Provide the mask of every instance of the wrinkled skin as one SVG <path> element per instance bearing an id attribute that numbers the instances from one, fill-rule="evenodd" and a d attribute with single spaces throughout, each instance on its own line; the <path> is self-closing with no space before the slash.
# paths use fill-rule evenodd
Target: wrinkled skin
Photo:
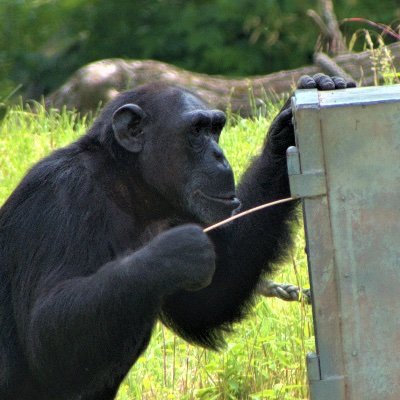
<path id="1" fill-rule="evenodd" d="M 289 224 L 294 215 L 296 203 L 284 204 L 235 221 L 206 235 L 200 227 L 229 216 L 240 207 L 244 210 L 259 204 L 289 196 L 285 155 L 286 147 L 295 144 L 290 110 L 286 104 L 273 123 L 261 153 L 252 163 L 237 188 L 228 162 L 218 144 L 218 139 L 225 121 L 224 113 L 209 108 L 201 99 L 189 91 L 160 84 L 152 84 L 124 93 L 108 104 L 88 132 L 76 142 L 51 154 L 32 168 L 0 210 L 0 398 L 10 400 L 109 400 L 114 398 L 122 380 L 147 345 L 155 322 L 159 318 L 188 341 L 216 349 L 222 342 L 222 333 L 245 314 L 262 273 L 271 272 L 273 264 L 279 261 L 290 244 Z M 299 88 L 335 89 L 347 85 L 343 80 L 319 76 L 301 79 Z"/>

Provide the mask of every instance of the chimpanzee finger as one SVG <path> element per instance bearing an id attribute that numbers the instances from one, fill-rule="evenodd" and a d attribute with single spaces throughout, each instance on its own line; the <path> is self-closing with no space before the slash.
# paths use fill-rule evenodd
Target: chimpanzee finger
<path id="1" fill-rule="evenodd" d="M 337 89 L 342 89 L 346 88 L 346 80 L 339 76 L 333 76 L 332 79 L 333 83 L 334 82 L 336 90 Z"/>
<path id="2" fill-rule="evenodd" d="M 356 82 L 352 81 L 347 81 L 346 83 L 346 87 L 349 88 L 353 88 L 357 87 L 357 86 Z"/>
<path id="3" fill-rule="evenodd" d="M 279 133 L 283 128 L 289 124 L 291 124 L 292 118 L 292 110 L 293 109 L 289 108 L 280 112 L 276 118 L 274 120 L 271 125 L 270 130 L 271 133 Z"/>
<path id="4" fill-rule="evenodd" d="M 317 87 L 316 83 L 314 79 L 308 75 L 304 75 L 300 77 L 297 83 L 297 88 L 300 89 L 312 89 Z"/>
<path id="5" fill-rule="evenodd" d="M 315 80 L 317 87 L 317 89 L 322 90 L 334 90 L 335 88 L 335 84 L 332 79 L 332 78 L 324 74 L 320 73 L 313 75 L 313 79 Z"/>

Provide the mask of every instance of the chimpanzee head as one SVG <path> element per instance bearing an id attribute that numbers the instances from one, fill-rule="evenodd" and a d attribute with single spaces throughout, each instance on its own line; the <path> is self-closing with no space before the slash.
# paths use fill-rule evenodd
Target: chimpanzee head
<path id="1" fill-rule="evenodd" d="M 210 109 L 199 97 L 187 90 L 162 84 L 151 84 L 123 94 L 113 104 L 110 111 L 113 140 L 129 159 L 135 160 L 134 167 L 148 187 L 176 208 L 181 215 L 204 224 L 212 223 L 228 217 L 240 206 L 240 201 L 236 198 L 233 172 L 218 143 L 220 135 L 226 121 L 225 114 L 221 111 Z"/>

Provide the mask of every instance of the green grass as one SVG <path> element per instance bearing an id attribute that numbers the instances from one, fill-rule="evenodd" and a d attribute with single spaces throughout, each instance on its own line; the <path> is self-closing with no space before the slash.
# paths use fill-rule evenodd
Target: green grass
<path id="1" fill-rule="evenodd" d="M 53 150 L 69 143 L 85 132 L 88 122 L 86 118 L 82 119 L 78 118 L 77 113 L 64 111 L 61 113 L 54 111 L 46 112 L 41 105 L 35 104 L 35 112 L 28 109 L 24 109 L 20 106 L 11 107 L 5 118 L 0 124 L 0 205 L 5 200 L 15 187 L 19 181 L 33 164 Z"/>
<path id="2" fill-rule="evenodd" d="M 149 347 L 139 359 L 120 388 L 117 400 L 146 399 L 260 399 L 298 400 L 308 398 L 308 393 L 304 361 L 306 353 L 314 348 L 312 329 L 311 308 L 301 303 L 288 303 L 278 300 L 265 299 L 260 297 L 246 321 L 236 325 L 234 333 L 226 337 L 227 347 L 218 353 L 187 344 L 165 328 L 157 324 Z M 0 203 L 4 201 L 30 166 L 53 149 L 67 144 L 84 132 L 89 121 L 80 119 L 72 112 L 46 112 L 39 106 L 36 113 L 25 111 L 20 107 L 13 107 L 0 125 Z M 222 144 L 238 178 L 261 147 L 270 119 L 260 117 L 252 120 L 232 118 L 222 136 Z M 274 277 L 275 281 L 289 282 L 308 287 L 303 236 L 300 229 L 290 260 Z M 271 108 L 271 116 L 278 110 Z"/>

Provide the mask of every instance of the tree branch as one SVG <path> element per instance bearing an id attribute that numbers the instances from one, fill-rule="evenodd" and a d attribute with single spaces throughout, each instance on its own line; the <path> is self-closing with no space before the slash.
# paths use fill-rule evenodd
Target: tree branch
<path id="1" fill-rule="evenodd" d="M 76 72 L 64 85 L 47 97 L 46 102 L 48 107 L 61 108 L 65 106 L 70 109 L 75 108 L 84 113 L 98 109 L 100 101 L 103 105 L 121 91 L 154 81 L 163 81 L 173 85 L 179 85 L 192 89 L 200 95 L 214 107 L 225 110 L 229 108 L 234 112 L 246 116 L 252 115 L 257 107 L 263 107 L 267 101 L 274 101 L 288 95 L 293 89 L 298 79 L 305 74 L 312 75 L 323 70 L 334 75 L 348 75 L 361 85 L 374 85 L 374 71 L 380 63 L 387 65 L 386 58 L 391 55 L 390 63 L 394 75 L 396 70 L 400 71 L 400 41 L 383 48 L 356 53 L 343 54 L 330 59 L 320 54 L 316 56 L 316 65 L 308 66 L 292 70 L 278 72 L 262 76 L 256 76 L 239 79 L 233 79 L 190 72 L 165 63 L 148 60 L 139 61 L 135 60 L 110 59 L 96 62 L 83 67 Z"/>

